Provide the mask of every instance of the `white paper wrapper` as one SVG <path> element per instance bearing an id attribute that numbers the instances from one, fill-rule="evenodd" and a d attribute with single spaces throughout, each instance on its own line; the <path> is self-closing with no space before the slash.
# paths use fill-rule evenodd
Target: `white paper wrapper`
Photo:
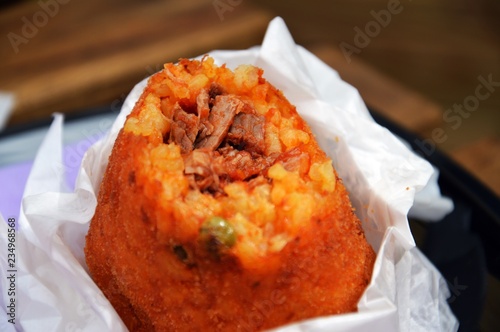
<path id="1" fill-rule="evenodd" d="M 342 81 L 335 72 L 302 47 L 296 45 L 282 20 L 278 18 L 271 22 L 262 46 L 242 51 L 217 51 L 210 53 L 218 64 L 226 63 L 231 69 L 240 64 L 254 64 L 263 68 L 266 79 L 283 91 L 309 124 L 321 146 L 331 157 L 337 170 L 351 194 L 351 199 L 362 222 L 368 239 L 378 253 L 372 281 L 360 301 L 357 313 L 313 319 L 277 329 L 283 331 L 450 331 L 457 330 L 457 322 L 445 301 L 449 294 L 446 283 L 439 273 L 416 248 L 407 221 L 407 214 L 414 201 L 415 193 L 425 186 L 432 174 L 432 167 L 411 152 L 389 132 L 373 122 L 363 102 L 355 89 Z M 132 90 L 109 134 L 91 147 L 84 157 L 74 192 L 66 192 L 64 184 L 64 168 L 61 157 L 62 116 L 57 115 L 46 138 L 41 147 L 29 178 L 22 205 L 16 241 L 17 248 L 16 325 L 4 324 L 7 319 L 3 319 L 0 327 L 28 331 L 126 331 L 125 327 L 114 310 L 88 275 L 83 253 L 85 235 L 96 205 L 96 195 L 116 136 L 147 82 L 143 80 Z M 7 228 L 4 222 L 0 222 L 0 245 L 5 248 Z M 6 277 L 1 275 L 3 303 L 8 303 Z M 6 259 L 2 256 L 2 273 L 8 270 Z"/>

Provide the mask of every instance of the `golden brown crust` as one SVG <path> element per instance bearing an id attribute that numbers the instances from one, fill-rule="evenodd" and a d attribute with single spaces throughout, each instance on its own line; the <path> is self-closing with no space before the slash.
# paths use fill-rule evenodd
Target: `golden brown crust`
<path id="1" fill-rule="evenodd" d="M 326 201 L 300 229 L 280 250 L 270 251 L 247 262 L 240 251 L 232 247 L 227 254 L 212 256 L 201 242 L 186 235 L 185 224 L 193 221 L 179 219 L 174 210 L 161 199 L 165 187 L 149 173 L 144 171 L 144 161 L 154 145 L 162 144 L 161 139 L 122 130 L 117 138 L 100 189 L 97 208 L 88 233 L 85 251 L 88 266 L 94 281 L 103 291 L 131 331 L 252 331 L 266 329 L 308 318 L 355 311 L 359 299 L 369 282 L 375 255 L 365 238 L 359 221 L 352 210 L 347 193 L 340 179 L 336 178 L 335 190 L 322 190 L 322 198 Z M 326 158 L 314 142 L 302 148 L 313 161 Z M 310 161 L 299 160 L 299 175 L 306 178 Z M 148 90 L 146 90 L 133 111 L 137 114 L 144 103 Z M 309 132 L 307 126 L 299 119 L 299 129 Z M 247 191 L 250 180 L 245 183 Z"/>

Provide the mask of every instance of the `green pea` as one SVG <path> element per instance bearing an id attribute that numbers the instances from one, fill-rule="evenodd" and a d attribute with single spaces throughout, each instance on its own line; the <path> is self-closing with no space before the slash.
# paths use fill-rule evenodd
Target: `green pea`
<path id="1" fill-rule="evenodd" d="M 201 227 L 199 236 L 201 241 L 206 244 L 207 248 L 210 252 L 217 253 L 217 254 L 222 250 L 220 249 L 230 248 L 235 245 L 236 241 L 236 234 L 231 224 L 228 223 L 224 218 L 217 216 L 213 216 L 208 219 L 203 223 Z"/>

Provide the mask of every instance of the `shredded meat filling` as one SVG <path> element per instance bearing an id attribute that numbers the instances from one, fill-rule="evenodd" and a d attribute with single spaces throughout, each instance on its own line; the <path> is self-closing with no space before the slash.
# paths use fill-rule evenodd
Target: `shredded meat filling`
<path id="1" fill-rule="evenodd" d="M 185 112 L 177 103 L 174 107 L 173 118 L 173 122 L 171 127 L 170 136 L 170 142 L 174 142 L 180 146 L 182 153 L 187 153 L 193 150 L 193 146 L 198 132 L 198 119 L 196 115 Z"/>
<path id="2" fill-rule="evenodd" d="M 219 177 L 214 170 L 213 165 L 213 152 L 211 151 L 198 149 L 184 156 L 185 174 L 189 176 L 190 186 L 198 189 L 202 191 L 209 190 L 215 191 L 218 190 L 219 184 Z"/>
<path id="3" fill-rule="evenodd" d="M 209 94 L 207 90 L 202 90 L 200 94 L 198 95 L 196 100 L 197 104 L 197 109 L 199 121 L 199 136 L 204 137 L 208 136 L 212 133 L 214 129 L 214 125 L 209 121 L 210 108 L 209 104 L 210 98 Z"/>
<path id="4" fill-rule="evenodd" d="M 264 138 L 264 125 L 265 121 L 264 117 L 258 115 L 246 113 L 238 113 L 235 117 L 232 125 L 229 130 L 227 137 L 228 142 L 239 150 L 244 150 L 261 154 L 263 154 L 265 149 Z"/>
<path id="5" fill-rule="evenodd" d="M 310 165 L 310 159 L 308 154 L 301 151 L 299 147 L 294 148 L 285 152 L 279 156 L 276 160 L 276 162 L 280 162 L 287 171 L 298 171 L 302 175 L 306 173 L 309 169 Z"/>
<path id="6" fill-rule="evenodd" d="M 214 128 L 213 132 L 209 135 L 206 136 L 200 135 L 195 146 L 197 148 L 205 148 L 213 150 L 217 149 L 226 136 L 233 122 L 235 115 L 239 113 L 244 107 L 244 103 L 233 95 L 220 95 L 215 98 L 215 103 L 211 110 L 208 120 L 209 122 Z"/>
<path id="7" fill-rule="evenodd" d="M 214 161 L 216 169 L 219 171 L 219 176 L 225 176 L 235 180 L 246 180 L 254 176 L 259 175 L 266 169 L 272 165 L 273 158 L 251 153 L 244 150 L 240 151 L 229 146 L 219 149 L 220 155 L 216 157 Z"/>
<path id="8" fill-rule="evenodd" d="M 265 120 L 263 116 L 256 114 L 254 109 L 234 95 L 222 94 L 222 90 L 218 85 L 213 85 L 208 89 L 202 90 L 196 99 L 196 105 L 187 105 L 176 103 L 173 110 L 171 130 L 168 139 L 169 143 L 173 142 L 179 145 L 184 158 L 185 172 L 189 179 L 191 187 L 202 191 L 221 192 L 222 186 L 229 182 L 237 180 L 246 180 L 261 174 L 274 163 L 275 157 L 264 156 L 265 145 L 264 140 Z"/>

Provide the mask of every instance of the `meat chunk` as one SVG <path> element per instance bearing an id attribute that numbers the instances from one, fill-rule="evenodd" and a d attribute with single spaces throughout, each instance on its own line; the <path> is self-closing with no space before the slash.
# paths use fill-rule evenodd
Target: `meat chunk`
<path id="1" fill-rule="evenodd" d="M 184 171 L 186 175 L 190 176 L 190 186 L 193 188 L 197 188 L 202 191 L 209 189 L 216 191 L 219 187 L 219 178 L 213 168 L 213 152 L 211 151 L 198 149 L 193 151 L 184 157 L 185 171 Z"/>
<path id="2" fill-rule="evenodd" d="M 228 146 L 217 150 L 221 154 L 214 159 L 214 168 L 218 173 L 219 176 L 224 176 L 229 178 L 233 181 L 241 180 L 245 180 L 262 173 L 266 169 L 272 165 L 273 159 L 256 154 L 253 154 L 247 151 L 240 151 Z"/>
<path id="3" fill-rule="evenodd" d="M 260 115 L 245 113 L 240 113 L 236 115 L 227 135 L 227 141 L 239 150 L 244 150 L 260 154 L 264 153 L 265 146 L 264 137 L 264 130 L 265 118 Z"/>
<path id="4" fill-rule="evenodd" d="M 221 95 L 216 93 L 216 88 L 202 90 L 196 99 L 196 105 L 185 105 L 175 104 L 173 112 L 172 123 L 169 142 L 173 142 L 180 145 L 184 160 L 185 168 L 184 173 L 189 179 L 190 187 L 215 193 L 221 193 L 224 185 L 228 182 L 249 179 L 260 174 L 271 165 L 275 158 L 262 156 L 265 148 L 264 139 L 264 132 L 265 118 L 257 113 L 248 105 L 233 95 Z"/>
<path id="5" fill-rule="evenodd" d="M 212 151 L 207 149 L 196 149 L 184 156 L 184 160 L 185 168 L 184 173 L 189 177 L 190 187 L 204 191 L 208 190 L 212 192 L 222 192 L 222 188 L 226 182 L 250 179 L 254 176 L 259 175 L 273 163 L 274 159 L 270 157 L 265 157 L 260 155 L 252 154 L 246 151 L 239 151 L 229 146 L 227 146 L 216 151 Z"/>
<path id="6" fill-rule="evenodd" d="M 302 151 L 298 146 L 294 148 L 285 152 L 279 156 L 276 160 L 276 162 L 280 162 L 287 171 L 298 171 L 302 175 L 308 172 L 310 167 L 310 158 L 308 153 Z"/>
<path id="7" fill-rule="evenodd" d="M 229 129 L 233 122 L 235 115 L 239 113 L 244 107 L 244 103 L 236 97 L 232 95 L 216 95 L 214 106 L 213 106 L 208 119 L 209 123 L 214 127 L 213 132 L 209 135 L 199 135 L 198 140 L 195 145 L 196 148 L 204 148 L 212 150 L 217 149 L 227 134 Z"/>
<path id="8" fill-rule="evenodd" d="M 177 103 L 174 107 L 173 118 L 173 122 L 171 128 L 169 142 L 173 142 L 179 145 L 183 154 L 188 153 L 193 150 L 195 140 L 197 136 L 198 130 L 198 118 L 196 115 L 187 113 Z"/>
<path id="9" fill-rule="evenodd" d="M 210 108 L 209 104 L 210 98 L 208 91 L 204 89 L 200 93 L 197 97 L 196 101 L 197 105 L 197 110 L 199 122 L 199 135 L 205 137 L 210 135 L 214 131 L 214 127 L 209 121 Z"/>

